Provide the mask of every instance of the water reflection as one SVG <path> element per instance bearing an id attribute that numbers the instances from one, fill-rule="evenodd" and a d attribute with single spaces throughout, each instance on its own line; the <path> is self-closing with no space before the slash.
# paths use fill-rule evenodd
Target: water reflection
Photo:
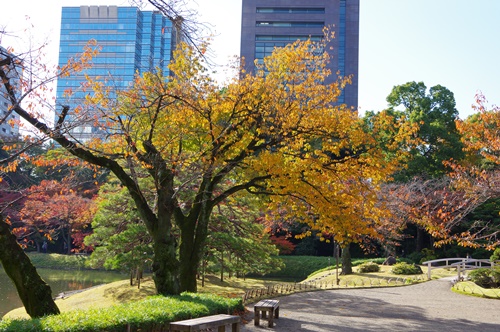
<path id="1" fill-rule="evenodd" d="M 52 290 L 52 296 L 55 297 L 60 293 L 68 291 L 85 289 L 97 285 L 108 283 L 115 281 L 126 279 L 126 275 L 121 274 L 114 272 L 83 270 L 66 270 L 44 269 L 40 268 L 36 270 L 41 276 L 50 286 Z M 22 306 L 22 303 L 18 296 L 14 285 L 3 269 L 0 267 L 0 318 L 11 310 Z"/>

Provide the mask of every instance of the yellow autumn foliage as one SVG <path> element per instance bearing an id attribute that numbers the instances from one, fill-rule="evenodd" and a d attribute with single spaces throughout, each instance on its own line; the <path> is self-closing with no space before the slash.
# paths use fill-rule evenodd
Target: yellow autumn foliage
<path id="1" fill-rule="evenodd" d="M 286 206 L 291 215 L 309 223 L 313 228 L 336 235 L 337 240 L 351 241 L 361 235 L 376 236 L 374 227 L 385 212 L 377 203 L 376 192 L 380 183 L 387 180 L 401 166 L 399 157 L 404 157 L 404 151 L 399 151 L 400 144 L 411 137 L 412 130 L 407 124 L 390 121 L 383 115 L 378 116 L 370 132 L 367 131 L 356 110 L 339 103 L 339 98 L 345 85 L 350 83 L 350 77 L 339 77 L 334 83 L 326 84 L 326 78 L 331 74 L 326 68 L 329 57 L 324 44 L 303 41 L 278 49 L 258 67 L 256 73 L 242 73 L 224 86 L 219 86 L 207 70 L 204 58 L 193 49 L 185 45 L 179 48 L 170 67 L 171 76 L 165 77 L 159 72 L 138 76 L 130 89 L 119 92 L 114 102 L 110 102 L 109 93 L 101 84 L 91 84 L 97 93 L 87 99 L 87 107 L 101 110 L 106 115 L 107 131 L 115 133 L 99 144 L 104 152 L 121 158 L 130 165 L 143 166 L 148 172 L 157 171 L 156 162 L 165 164 L 172 173 L 176 185 L 173 192 L 180 205 L 188 207 L 204 181 L 211 181 L 209 197 L 216 200 L 242 190 L 269 196 L 270 205 L 276 208 Z M 383 146 L 377 134 L 391 134 L 392 139 Z M 145 158 L 152 149 L 161 154 L 161 160 Z"/>

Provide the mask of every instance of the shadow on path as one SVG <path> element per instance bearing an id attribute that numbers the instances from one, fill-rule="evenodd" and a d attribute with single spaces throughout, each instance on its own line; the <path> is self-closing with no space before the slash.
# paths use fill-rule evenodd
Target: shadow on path
<path id="1" fill-rule="evenodd" d="M 436 280 L 410 286 L 386 288 L 352 289 L 345 289 L 299 293 L 278 298 L 280 302 L 280 318 L 276 320 L 274 328 L 268 328 L 266 320 L 261 320 L 261 326 L 255 327 L 253 321 L 253 305 L 249 303 L 247 317 L 248 323 L 243 326 L 241 331 L 353 331 L 468 331 L 500 332 L 499 300 L 486 299 L 467 296 L 454 293 L 450 290 L 451 282 L 444 280 Z"/>

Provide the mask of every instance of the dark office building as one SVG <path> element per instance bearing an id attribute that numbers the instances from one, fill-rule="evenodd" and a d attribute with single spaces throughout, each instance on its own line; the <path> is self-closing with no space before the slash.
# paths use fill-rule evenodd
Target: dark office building
<path id="1" fill-rule="evenodd" d="M 281 47 L 298 39 L 303 40 L 309 38 L 317 40 L 323 38 L 323 30 L 325 26 L 330 27 L 335 33 L 331 58 L 330 68 L 333 74 L 331 78 L 334 81 L 337 70 L 342 76 L 353 75 L 352 84 L 346 87 L 341 97 L 340 102 L 357 108 L 358 102 L 358 61 L 359 39 L 359 0 L 243 0 L 242 11 L 241 47 L 240 55 L 245 59 L 246 70 L 253 71 L 253 64 L 255 59 L 261 60 L 272 53 L 274 47 Z"/>

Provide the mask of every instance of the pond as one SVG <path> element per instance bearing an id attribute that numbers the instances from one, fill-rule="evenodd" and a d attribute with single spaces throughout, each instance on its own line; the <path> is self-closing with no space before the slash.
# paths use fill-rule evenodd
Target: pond
<path id="1" fill-rule="evenodd" d="M 127 279 L 126 275 L 115 272 L 86 270 L 62 270 L 38 268 L 36 269 L 41 276 L 50 286 L 52 290 L 52 296 L 55 297 L 61 292 L 85 289 L 93 286 L 112 282 L 120 280 Z M 14 285 L 1 266 L 0 268 L 0 318 L 11 310 L 22 306 L 22 302 L 19 298 Z"/>

